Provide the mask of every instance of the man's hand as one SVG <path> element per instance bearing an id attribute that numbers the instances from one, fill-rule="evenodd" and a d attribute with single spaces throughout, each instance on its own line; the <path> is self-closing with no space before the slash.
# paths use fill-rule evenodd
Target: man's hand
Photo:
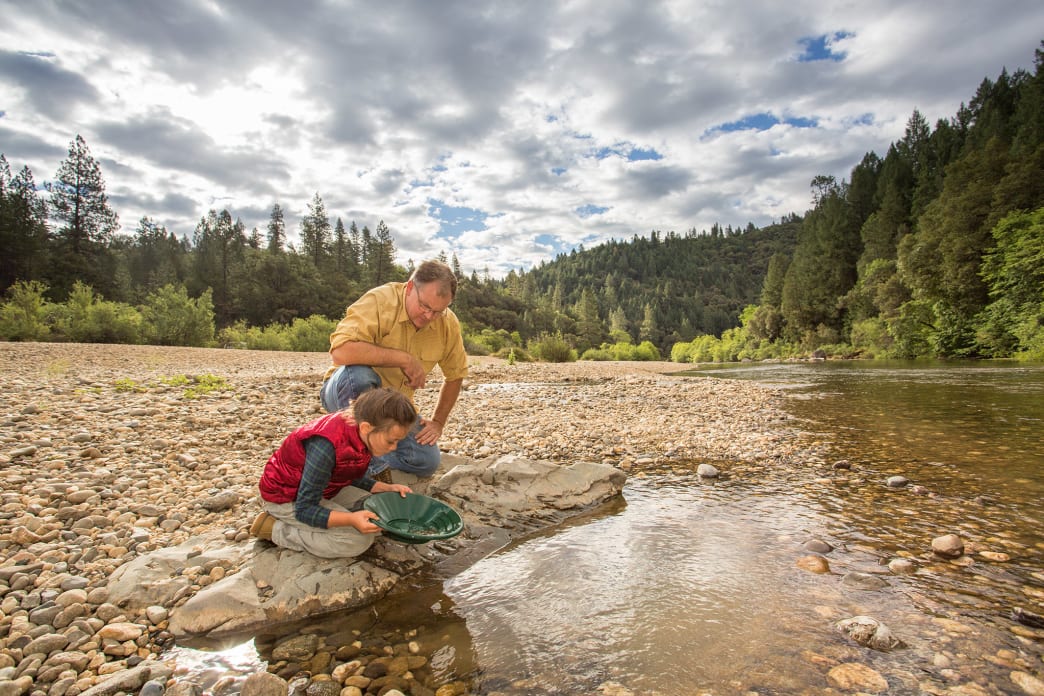
<path id="1" fill-rule="evenodd" d="M 417 434 L 415 439 L 419 444 L 428 445 L 434 445 L 442 435 L 443 431 L 443 425 L 436 420 L 421 419 L 422 427 Z"/>
<path id="2" fill-rule="evenodd" d="M 426 374 L 423 365 L 418 359 L 411 355 L 405 354 L 407 358 L 407 364 L 401 368 L 409 386 L 414 389 L 419 389 L 424 387 L 426 382 Z"/>

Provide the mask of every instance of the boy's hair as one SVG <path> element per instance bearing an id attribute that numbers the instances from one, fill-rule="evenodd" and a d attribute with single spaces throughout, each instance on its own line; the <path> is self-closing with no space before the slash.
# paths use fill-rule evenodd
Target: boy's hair
<path id="1" fill-rule="evenodd" d="M 383 431 L 395 424 L 405 427 L 409 429 L 416 420 L 417 412 L 413 405 L 407 397 L 394 389 L 383 387 L 371 389 L 358 396 L 352 404 L 352 411 L 356 423 L 369 422 L 377 431 Z"/>

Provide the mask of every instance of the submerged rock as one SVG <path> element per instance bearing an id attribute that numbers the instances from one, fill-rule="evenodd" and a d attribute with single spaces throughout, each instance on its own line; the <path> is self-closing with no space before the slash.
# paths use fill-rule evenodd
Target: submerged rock
<path id="1" fill-rule="evenodd" d="M 861 615 L 839 621 L 836 625 L 839 631 L 860 645 L 881 651 L 889 651 L 904 645 L 902 641 L 897 638 L 886 625 L 871 617 Z"/>

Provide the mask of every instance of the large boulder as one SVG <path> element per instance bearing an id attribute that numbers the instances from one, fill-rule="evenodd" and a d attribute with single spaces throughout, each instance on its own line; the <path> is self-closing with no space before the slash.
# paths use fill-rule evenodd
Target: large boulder
<path id="1" fill-rule="evenodd" d="M 172 606 L 189 593 L 188 600 L 171 610 L 169 630 L 177 638 L 200 637 L 215 638 L 245 635 L 267 625 L 370 604 L 385 595 L 401 578 L 431 562 L 458 571 L 525 532 L 555 524 L 621 494 L 627 475 L 612 466 L 586 462 L 563 465 L 508 456 L 477 461 L 446 455 L 437 476 L 412 486 L 415 491 L 441 499 L 460 511 L 466 525 L 463 533 L 451 540 L 421 545 L 407 545 L 383 538 L 360 558 L 331 560 L 279 548 L 265 542 L 229 543 L 219 532 L 135 559 L 115 572 L 109 584 L 109 601 L 122 607 L 140 611 L 152 605 Z M 183 570 L 188 567 L 208 568 L 218 564 L 239 570 L 199 590 Z"/>

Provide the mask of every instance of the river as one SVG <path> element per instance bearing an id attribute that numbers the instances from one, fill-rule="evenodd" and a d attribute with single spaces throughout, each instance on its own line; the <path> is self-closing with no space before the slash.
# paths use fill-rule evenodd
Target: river
<path id="1" fill-rule="evenodd" d="M 631 476 L 621 499 L 557 528 L 517 541 L 453 576 L 425 573 L 409 580 L 372 608 L 325 621 L 321 631 L 381 635 L 421 628 L 416 637 L 438 684 L 456 680 L 475 694 L 797 694 L 873 692 L 895 694 L 1025 694 L 1044 670 L 1044 632 L 1012 620 L 1015 607 L 1044 614 L 1044 366 L 989 363 L 959 364 L 826 362 L 712 366 L 688 373 L 714 378 L 753 379 L 780 389 L 797 424 L 816 441 L 808 461 L 776 469 L 745 462 L 714 462 L 723 475 L 709 480 L 695 475 L 696 462 L 672 462 Z M 838 631 L 837 621 L 864 614 L 885 623 L 904 646 L 886 653 L 861 647 Z M 811 539 L 829 544 L 829 572 L 815 573 L 799 567 Z M 953 532 L 965 542 L 965 555 L 949 561 L 931 553 L 932 539 Z M 894 559 L 909 560 L 912 574 L 894 574 L 887 564 Z M 903 488 L 886 484 L 895 475 L 910 480 Z M 880 586 L 866 590 L 866 577 Z"/>

